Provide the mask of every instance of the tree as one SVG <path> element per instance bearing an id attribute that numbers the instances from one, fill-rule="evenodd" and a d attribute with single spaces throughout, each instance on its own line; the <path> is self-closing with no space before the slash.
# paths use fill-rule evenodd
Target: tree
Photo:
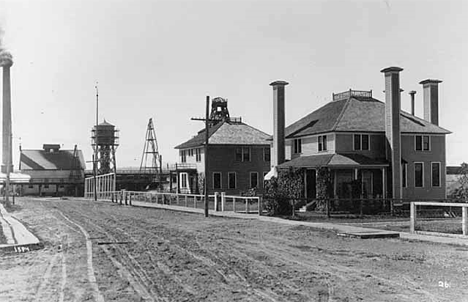
<path id="1" fill-rule="evenodd" d="M 291 167 L 286 170 L 280 170 L 278 173 L 278 177 L 273 177 L 265 183 L 265 207 L 270 215 L 289 215 L 293 213 L 292 210 L 294 201 L 302 197 L 304 189 L 304 173 L 303 169 L 295 169 Z"/>
<path id="2" fill-rule="evenodd" d="M 468 199 L 468 164 L 464 162 L 464 163 L 461 164 L 458 175 L 458 179 L 459 187 L 456 188 L 452 194 L 452 198 L 465 200 L 465 203 Z"/>

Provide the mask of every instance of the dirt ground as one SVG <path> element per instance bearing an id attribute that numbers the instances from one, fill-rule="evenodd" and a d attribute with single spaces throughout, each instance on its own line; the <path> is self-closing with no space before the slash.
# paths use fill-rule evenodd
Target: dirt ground
<path id="1" fill-rule="evenodd" d="M 317 230 L 309 227 L 295 227 L 252 220 L 229 219 L 153 209 L 120 206 L 116 204 L 78 200 L 41 199 L 18 199 L 21 209 L 14 214 L 45 243 L 44 249 L 19 254 L 0 252 L 0 301 L 468 301 L 468 248 L 446 245 L 406 241 L 399 239 L 355 239 L 337 236 L 334 232 Z"/>

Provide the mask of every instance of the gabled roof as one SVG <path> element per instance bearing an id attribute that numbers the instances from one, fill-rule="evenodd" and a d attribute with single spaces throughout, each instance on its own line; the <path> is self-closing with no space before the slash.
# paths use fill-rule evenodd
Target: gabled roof
<path id="1" fill-rule="evenodd" d="M 209 144 L 222 145 L 269 145 L 270 143 L 268 140 L 271 136 L 255 128 L 243 123 L 223 121 L 209 128 Z M 205 144 L 205 129 L 199 131 L 197 135 L 191 139 L 175 147 L 177 149 L 183 149 L 202 146 Z"/>
<path id="2" fill-rule="evenodd" d="M 55 152 L 48 152 L 44 150 L 22 150 L 20 157 L 20 170 L 64 170 L 81 169 L 85 170 L 86 166 L 83 155 L 81 150 L 77 150 L 77 158 L 76 163 L 73 155 L 75 150 L 59 150 Z"/>
<path id="3" fill-rule="evenodd" d="M 358 97 L 354 96 L 344 99 L 330 102 L 301 119 L 287 127 L 285 131 L 286 138 L 291 138 L 336 131 L 341 132 L 385 132 L 385 103 L 370 97 Z M 449 134 L 451 132 L 422 119 L 405 112 L 401 110 L 401 133 Z"/>
<path id="4" fill-rule="evenodd" d="M 388 166 L 388 162 L 384 159 L 373 159 L 363 155 L 358 154 L 346 153 L 336 153 L 332 154 L 322 154 L 298 157 L 290 161 L 285 162 L 277 167 L 281 169 L 292 167 L 301 168 L 316 168 L 325 166 L 330 167 L 358 167 L 366 166 L 370 167 L 379 166 Z"/>

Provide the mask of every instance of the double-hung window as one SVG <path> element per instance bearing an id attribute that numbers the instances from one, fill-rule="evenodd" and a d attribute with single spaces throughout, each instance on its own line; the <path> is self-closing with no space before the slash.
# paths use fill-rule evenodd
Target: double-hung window
<path id="1" fill-rule="evenodd" d="M 300 139 L 294 139 L 293 144 L 293 153 L 295 154 L 302 153 L 302 140 Z"/>
<path id="2" fill-rule="evenodd" d="M 364 151 L 369 150 L 369 135 L 365 134 L 354 134 L 354 150 L 362 150 Z"/>
<path id="3" fill-rule="evenodd" d="M 318 136 L 318 151 L 326 151 L 327 149 L 327 136 L 325 135 L 320 135 L 322 136 Z"/>
<path id="4" fill-rule="evenodd" d="M 430 136 L 426 135 L 416 135 L 415 138 L 415 150 L 418 151 L 429 151 L 430 149 Z"/>

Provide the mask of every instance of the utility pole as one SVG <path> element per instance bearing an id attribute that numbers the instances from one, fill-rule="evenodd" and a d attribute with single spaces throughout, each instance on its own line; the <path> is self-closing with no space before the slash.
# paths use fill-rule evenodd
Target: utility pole
<path id="1" fill-rule="evenodd" d="M 205 172 L 204 191 L 205 198 L 204 207 L 204 211 L 205 217 L 209 217 L 208 208 L 208 196 L 209 198 L 208 191 L 208 174 L 209 176 L 208 169 L 208 162 L 209 132 L 208 134 L 209 128 L 209 122 L 211 121 L 209 118 L 209 109 L 210 97 L 206 95 L 206 115 L 204 119 L 198 118 L 192 118 L 192 120 L 205 121 L 205 138 L 204 159 L 204 168 Z"/>
<path id="2" fill-rule="evenodd" d="M 96 87 L 95 85 L 96 93 L 96 115 L 95 132 L 94 136 L 95 142 L 95 148 L 93 157 L 94 183 L 94 201 L 97 201 L 97 172 L 98 166 L 97 168 L 98 162 L 97 164 L 98 156 L 98 147 L 97 143 L 98 119 L 98 106 L 99 102 L 98 100 L 99 96 L 98 91 L 98 82 L 96 82 Z"/>

